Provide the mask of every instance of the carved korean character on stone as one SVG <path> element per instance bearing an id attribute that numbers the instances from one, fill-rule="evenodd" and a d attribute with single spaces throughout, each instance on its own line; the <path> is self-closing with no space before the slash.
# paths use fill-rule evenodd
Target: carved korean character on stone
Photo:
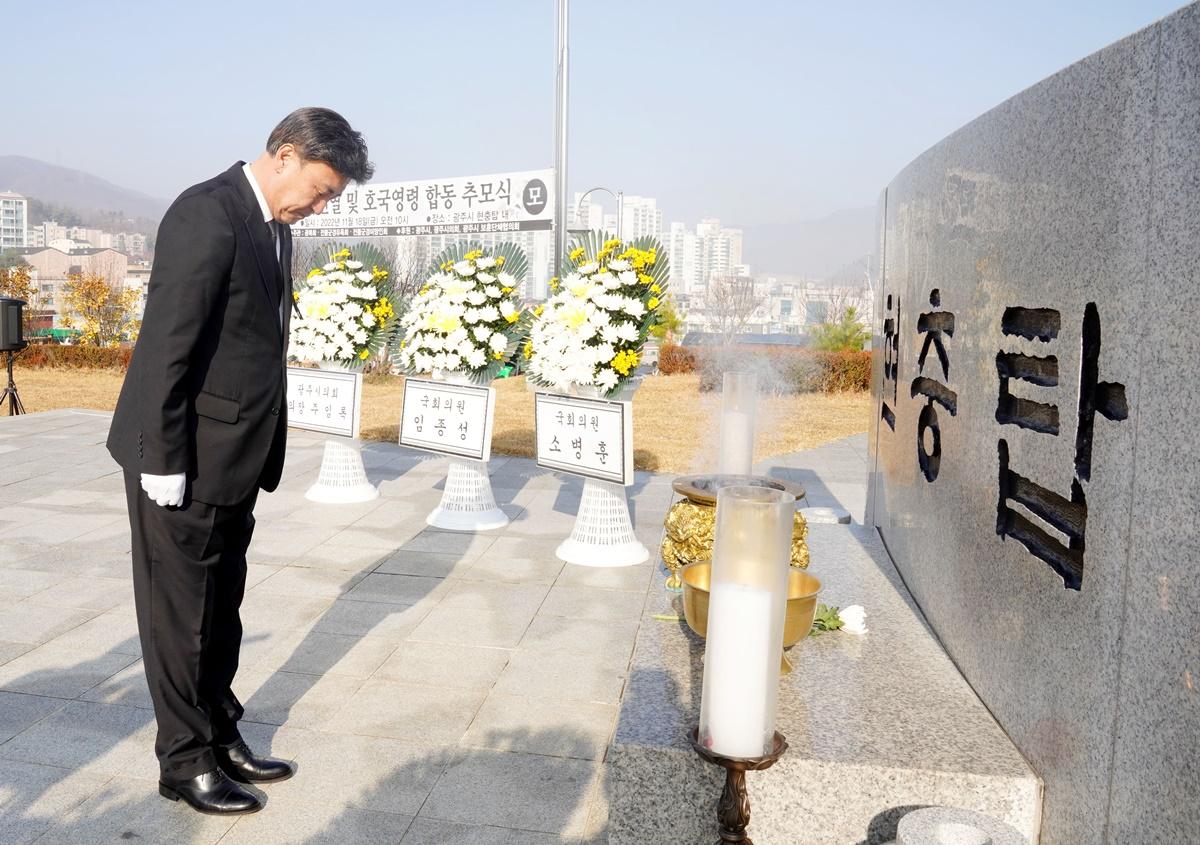
<path id="1" fill-rule="evenodd" d="M 943 383 L 924 375 L 926 361 L 931 348 L 935 350 L 941 367 L 943 380 L 949 381 L 949 357 L 945 347 L 946 338 L 952 338 L 955 330 L 955 314 L 941 309 L 940 289 L 932 289 L 929 300 L 935 310 L 920 314 L 917 323 L 917 331 L 925 336 L 918 362 L 919 375 L 911 383 L 911 397 L 921 395 L 927 397 L 927 403 L 922 409 L 918 420 L 917 441 L 918 460 L 923 474 L 928 482 L 932 482 L 938 477 L 941 455 L 941 432 L 938 415 L 934 403 L 940 404 L 952 416 L 957 415 L 957 393 Z M 928 433 L 930 437 L 930 447 L 926 449 L 925 438 Z"/>
<path id="2" fill-rule="evenodd" d="M 997 534 L 1003 539 L 1012 536 L 1059 575 L 1068 589 L 1081 590 L 1083 577 L 1088 504 L 1082 482 L 1090 481 L 1092 446 L 1096 412 L 1115 422 L 1129 417 L 1124 385 L 1099 381 L 1101 338 L 1100 318 L 1095 303 L 1086 304 L 1081 335 L 1082 346 L 1074 470 L 1069 498 L 1055 492 L 1012 470 L 1009 442 L 1002 438 L 998 441 L 999 475 L 998 479 Z M 1002 350 L 996 357 L 1000 386 L 995 419 L 1002 425 L 1011 425 L 1054 437 L 1060 433 L 1059 405 L 1016 396 L 1010 392 L 1010 381 L 1014 379 L 1047 388 L 1059 386 L 1059 367 L 1057 355 L 1036 356 Z M 1060 312 L 1050 309 L 1014 308 L 1006 308 L 1002 320 L 1002 333 L 1048 344 L 1058 338 L 1061 327 Z M 1010 507 L 1010 502 L 1018 504 L 1041 523 Z"/>
<path id="3" fill-rule="evenodd" d="M 882 395 L 887 398 L 890 383 L 891 403 L 890 407 L 886 400 L 881 402 L 881 418 L 894 432 L 896 421 L 895 409 L 897 405 L 899 362 L 899 341 L 900 299 L 898 294 L 895 298 L 895 317 L 885 316 L 883 331 L 883 383 Z M 886 311 L 889 316 L 893 307 L 893 296 L 889 294 L 886 298 Z"/>

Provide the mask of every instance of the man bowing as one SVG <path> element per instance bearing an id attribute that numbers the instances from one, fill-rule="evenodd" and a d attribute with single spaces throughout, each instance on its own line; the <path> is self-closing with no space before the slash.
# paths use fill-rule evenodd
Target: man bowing
<path id="1" fill-rule="evenodd" d="M 242 632 L 239 612 L 246 581 L 246 554 L 255 522 L 252 513 L 259 489 L 273 491 L 281 478 L 286 442 L 286 353 L 291 301 L 291 224 L 321 210 L 352 181 L 365 182 L 373 172 L 364 140 L 339 114 L 324 108 L 303 108 L 287 116 L 269 135 L 265 152 L 250 164 L 239 162 L 222 174 L 185 190 L 171 205 L 160 224 L 142 328 L 115 411 L 107 446 L 124 471 L 131 528 L 135 602 L 144 666 L 158 726 L 155 749 L 160 765 L 160 794 L 206 813 L 247 813 L 261 809 L 260 799 L 237 783 L 278 780 L 293 775 L 290 763 L 254 755 L 237 730 L 244 709 L 230 688 L 237 669 Z"/>

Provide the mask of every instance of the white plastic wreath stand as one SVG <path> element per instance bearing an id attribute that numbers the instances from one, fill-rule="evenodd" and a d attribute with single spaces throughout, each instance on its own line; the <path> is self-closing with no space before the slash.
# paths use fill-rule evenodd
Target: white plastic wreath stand
<path id="1" fill-rule="evenodd" d="M 306 491 L 305 498 L 316 503 L 344 504 L 367 502 L 378 498 L 380 492 L 367 478 L 361 454 L 361 443 L 357 439 L 336 441 L 327 439 L 317 482 Z"/>
<path id="2" fill-rule="evenodd" d="M 634 535 L 625 486 L 586 477 L 578 513 L 570 537 L 556 548 L 556 556 L 567 563 L 583 566 L 612 568 L 637 565 L 649 561 L 649 551 Z M 567 392 L 571 395 L 587 398 L 601 398 L 604 394 L 594 386 L 575 386 Z M 633 381 L 617 397 L 622 400 L 629 400 L 639 383 Z"/>
<path id="3" fill-rule="evenodd" d="M 305 498 L 314 502 L 334 504 L 345 504 L 367 502 L 378 498 L 380 492 L 367 478 L 361 454 L 361 443 L 360 439 L 332 438 L 327 440 L 317 481 L 306 491 Z M 333 371 L 347 371 L 344 367 L 330 361 L 322 361 L 318 363 L 319 369 Z"/>
<path id="4" fill-rule="evenodd" d="M 442 498 L 438 506 L 427 516 L 426 523 L 430 526 L 446 530 L 469 532 L 498 529 L 507 526 L 511 520 L 496 504 L 490 482 L 487 463 L 458 457 L 450 457 L 448 471 Z M 444 381 L 457 384 L 474 384 L 465 372 L 444 373 Z"/>

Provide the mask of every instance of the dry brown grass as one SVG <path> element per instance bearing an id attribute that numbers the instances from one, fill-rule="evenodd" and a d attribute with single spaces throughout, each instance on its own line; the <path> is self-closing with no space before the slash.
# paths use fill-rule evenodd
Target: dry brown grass
<path id="1" fill-rule="evenodd" d="M 714 464 L 719 422 L 720 396 L 699 393 L 696 374 L 648 377 L 634 397 L 635 463 L 638 469 L 677 473 L 700 471 Z M 808 394 L 765 398 L 760 402 L 756 458 L 761 459 L 820 445 L 867 429 L 870 405 L 868 394 Z M 114 407 L 124 375 L 117 370 L 33 370 L 17 368 L 15 378 L 25 407 L 30 412 L 72 407 L 111 411 Z M 527 390 L 524 378 L 498 380 L 493 452 L 530 458 L 534 455 L 533 394 Z M 362 435 L 365 440 L 397 441 L 403 377 L 371 376 L 365 382 L 362 416 Z"/>

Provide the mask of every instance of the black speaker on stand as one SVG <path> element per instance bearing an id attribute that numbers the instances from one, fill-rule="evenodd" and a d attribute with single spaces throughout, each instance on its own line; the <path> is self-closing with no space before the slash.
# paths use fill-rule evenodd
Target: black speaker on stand
<path id="1" fill-rule="evenodd" d="M 5 353 L 7 360 L 7 384 L 0 396 L 0 413 L 7 402 L 9 416 L 25 413 L 13 377 L 13 363 L 15 354 L 28 346 L 23 337 L 23 308 L 27 303 L 23 300 L 0 296 L 0 353 Z"/>

